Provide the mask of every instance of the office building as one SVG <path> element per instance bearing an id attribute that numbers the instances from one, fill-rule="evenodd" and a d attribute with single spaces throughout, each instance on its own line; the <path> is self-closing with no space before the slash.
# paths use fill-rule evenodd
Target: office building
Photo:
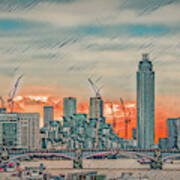
<path id="1" fill-rule="evenodd" d="M 89 113 L 89 117 L 90 121 L 92 119 L 99 119 L 97 118 L 103 117 L 103 99 L 102 101 L 101 97 L 91 97 L 90 100 Z"/>
<path id="2" fill-rule="evenodd" d="M 63 105 L 64 103 L 63 109 L 64 107 L 63 113 L 64 111 L 64 117 L 70 117 L 74 115 L 75 113 L 76 115 L 76 98 L 71 97 L 67 97 L 63 99 Z"/>
<path id="3" fill-rule="evenodd" d="M 49 123 L 49 122 L 54 120 L 54 110 L 53 106 L 44 106 L 44 127 L 48 127 Z"/>
<path id="4" fill-rule="evenodd" d="M 15 147 L 20 146 L 21 141 L 20 136 L 20 121 L 19 123 L 17 114 L 0 114 L 0 145 L 4 147 Z"/>
<path id="5" fill-rule="evenodd" d="M 0 108 L 0 113 L 3 114 L 7 112 L 7 109 L 5 108 Z"/>
<path id="6" fill-rule="evenodd" d="M 168 138 L 159 138 L 159 148 L 162 149 L 168 149 L 169 148 L 168 143 Z"/>
<path id="7" fill-rule="evenodd" d="M 155 97 L 154 90 L 154 75 L 152 62 L 148 60 L 148 54 L 143 54 L 143 59 L 139 63 L 139 65 L 137 75 L 137 110 L 138 140 L 138 146 L 139 148 L 148 149 L 152 148 L 154 145 L 154 135 L 155 137 L 154 128 L 154 101 L 154 95 Z"/>
<path id="8" fill-rule="evenodd" d="M 170 118 L 167 120 L 168 136 L 168 148 L 173 148 L 180 149 L 180 118 Z"/>
<path id="9" fill-rule="evenodd" d="M 136 140 L 137 138 L 137 129 L 135 128 L 133 128 L 132 131 L 133 140 Z"/>
<path id="10" fill-rule="evenodd" d="M 22 148 L 33 149 L 39 149 L 40 145 L 40 137 L 39 130 L 40 132 L 39 125 L 40 117 L 39 113 L 18 113 L 18 118 L 20 122 L 20 126 L 21 142 L 20 144 Z"/>
<path id="11" fill-rule="evenodd" d="M 55 121 L 50 121 L 48 129 L 48 138 L 56 142 L 59 140 L 59 136 L 61 132 L 61 123 L 62 122 L 58 121 L 53 120 Z"/>
<path id="12" fill-rule="evenodd" d="M 134 128 L 132 130 L 132 143 L 131 143 L 133 147 L 137 147 L 137 130 L 138 129 Z"/>
<path id="13" fill-rule="evenodd" d="M 39 133 L 39 121 L 40 117 L 38 113 L 12 113 L 10 114 L 0 114 L 0 144 L 5 147 L 15 147 L 27 149 L 38 149 L 39 147 L 40 142 Z"/>

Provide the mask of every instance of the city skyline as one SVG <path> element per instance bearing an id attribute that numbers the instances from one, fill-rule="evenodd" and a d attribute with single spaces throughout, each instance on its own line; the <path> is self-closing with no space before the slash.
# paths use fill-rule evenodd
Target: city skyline
<path id="1" fill-rule="evenodd" d="M 93 1 L 81 0 L 55 0 L 51 1 L 47 0 L 29 1 L 2 1 L 0 4 L 0 31 L 1 39 L 0 52 L 1 56 L 0 79 L 1 84 L 0 95 L 7 100 L 9 92 L 18 76 L 22 74 L 24 75 L 20 83 L 15 99 L 15 110 L 22 112 L 41 112 L 41 126 L 42 124 L 42 111 L 44 105 L 54 106 L 56 119 L 62 119 L 62 101 L 63 97 L 73 96 L 78 99 L 77 111 L 88 113 L 88 105 L 89 97 L 94 95 L 88 84 L 88 77 L 101 80 L 97 83 L 104 86 L 101 92 L 105 105 L 105 114 L 112 116 L 110 112 L 111 107 L 108 103 L 113 102 L 114 106 L 117 111 L 121 112 L 120 97 L 124 99 L 126 103 L 135 108 L 136 100 L 136 77 L 137 65 L 142 53 L 149 53 L 156 72 L 155 100 L 156 114 L 155 123 L 159 136 L 166 136 L 166 119 L 179 117 L 180 95 L 179 77 L 180 68 L 178 63 L 180 42 L 179 25 L 180 20 L 179 9 L 180 5 L 179 1 L 161 0 L 155 3 L 151 0 L 147 2 L 140 0 L 130 1 L 132 0 L 114 0 L 110 2 L 107 0 Z M 133 121 L 133 127 L 136 122 L 136 117 Z M 167 18 L 163 17 L 168 14 Z M 112 117 L 108 119 L 111 121 Z"/>
<path id="2" fill-rule="evenodd" d="M 55 105 L 55 115 L 56 119 L 61 120 L 62 122 L 63 110 L 62 102 L 59 97 L 53 97 L 49 104 L 48 99 L 51 99 L 51 97 L 45 96 L 28 96 L 24 97 L 19 95 L 15 97 L 14 110 L 14 111 L 23 112 L 33 112 L 39 112 L 40 110 L 41 118 L 40 124 L 42 128 L 42 120 L 43 118 L 42 109 L 46 106 L 50 105 L 54 107 Z M 113 119 L 114 118 L 116 118 L 117 127 L 115 131 L 120 131 L 119 135 L 120 137 L 124 137 L 125 129 L 125 127 L 121 127 L 125 125 L 123 123 L 119 123 L 120 120 L 121 122 L 123 118 L 124 119 L 122 110 L 122 106 L 119 101 L 118 103 L 117 101 L 113 102 L 113 110 L 112 109 L 112 104 L 111 106 L 112 101 L 107 101 L 104 106 L 105 116 L 107 118 L 105 122 L 112 123 Z M 166 124 L 167 118 L 172 117 L 174 116 L 164 116 L 163 123 L 161 122 L 163 121 L 156 122 L 155 129 L 156 135 L 155 140 L 156 144 L 158 143 L 158 139 L 161 138 L 167 137 L 167 129 Z M 126 101 L 126 107 L 130 107 L 129 111 L 133 112 L 132 119 L 132 121 L 129 128 L 128 134 L 129 134 L 128 138 L 132 138 L 132 128 L 137 128 L 136 124 L 137 122 L 136 115 L 135 110 L 136 112 L 136 101 L 132 102 Z M 88 102 L 84 103 L 80 102 L 77 107 L 77 112 L 81 113 L 85 113 L 89 114 L 89 107 Z M 33 106 L 40 105 L 41 105 L 41 109 L 37 108 L 36 109 L 35 107 L 33 111 L 32 110 L 31 108 L 25 108 L 25 106 L 27 105 Z M 25 104 L 23 105 L 25 109 L 21 109 L 20 107 L 22 106 L 22 102 L 26 102 L 28 103 L 25 105 Z M 156 111 L 156 121 L 159 117 Z M 113 113 L 114 115 L 115 117 L 113 117 Z M 117 117 L 121 116 L 121 118 Z M 177 117 L 179 116 L 175 116 L 173 117 Z M 115 111 L 115 113 L 113 112 L 112 111 Z"/>
<path id="3" fill-rule="evenodd" d="M 0 0 L 0 165 L 1 179 L 65 179 L 105 179 L 109 180 L 122 179 L 164 180 L 179 179 L 180 175 L 179 167 L 180 161 L 180 65 L 180 0 Z"/>

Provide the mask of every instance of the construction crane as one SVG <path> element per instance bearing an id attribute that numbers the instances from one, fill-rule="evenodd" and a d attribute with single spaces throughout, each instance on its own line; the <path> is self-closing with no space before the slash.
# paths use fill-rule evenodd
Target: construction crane
<path id="1" fill-rule="evenodd" d="M 15 83 L 13 88 L 9 93 L 9 97 L 8 101 L 10 108 L 10 112 L 12 113 L 13 112 L 14 102 L 14 98 L 17 91 L 18 86 L 21 79 L 22 79 L 23 75 L 22 75 L 18 77 Z"/>
<path id="2" fill-rule="evenodd" d="M 98 98 L 99 97 L 101 97 L 100 92 L 100 91 L 103 87 L 102 85 L 99 89 L 96 85 L 95 82 L 100 81 L 98 80 L 99 78 L 94 82 L 89 78 L 88 77 L 88 82 L 89 82 L 94 92 L 95 92 L 95 96 Z"/>
<path id="3" fill-rule="evenodd" d="M 113 130 L 117 129 L 116 128 L 116 120 L 114 111 L 113 107 L 113 103 L 111 101 L 111 104 L 109 105 L 111 105 L 112 117 L 113 118 L 112 125 Z"/>
<path id="4" fill-rule="evenodd" d="M 94 83 L 93 81 L 91 78 L 88 78 L 88 82 L 89 82 L 95 94 L 96 100 L 96 139 L 95 146 L 96 150 L 98 147 L 99 141 L 98 143 L 99 139 L 99 116 L 98 118 L 99 114 L 98 111 L 99 111 L 98 107 L 99 108 L 97 104 L 98 104 L 98 100 L 102 98 L 101 97 L 100 91 L 103 87 L 102 85 L 99 89 L 95 83 L 96 82 L 100 80 L 96 80 Z"/>
<path id="5" fill-rule="evenodd" d="M 124 116 L 125 130 L 125 137 L 127 140 L 128 136 L 128 125 L 131 121 L 129 112 L 128 114 L 127 114 L 123 99 L 121 97 L 120 100 L 123 112 Z"/>

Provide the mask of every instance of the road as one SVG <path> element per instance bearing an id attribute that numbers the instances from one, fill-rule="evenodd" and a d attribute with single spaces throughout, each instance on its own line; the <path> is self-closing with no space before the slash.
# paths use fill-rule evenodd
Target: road
<path id="1" fill-rule="evenodd" d="M 109 178 L 113 178 L 120 177 L 122 172 L 133 172 L 135 176 L 144 175 L 148 176 L 150 179 L 155 180 L 179 180 L 180 178 L 180 161 L 175 161 L 175 163 L 173 164 L 167 164 L 163 166 L 163 170 L 151 170 L 149 169 L 149 165 L 140 165 L 137 161 L 136 159 L 116 159 L 114 160 L 87 160 L 83 161 L 83 165 L 84 169 L 82 170 L 76 170 L 71 167 L 73 167 L 73 163 L 72 161 L 64 160 L 51 160 L 53 161 L 47 160 L 38 160 L 23 162 L 21 163 L 21 167 L 30 166 L 39 166 L 41 162 L 42 163 L 46 166 L 47 170 L 46 171 L 53 174 L 66 174 L 71 172 L 88 171 L 96 171 L 100 174 L 104 174 Z M 9 174 L 5 173 L 1 173 L 2 175 L 1 177 L 9 176 Z"/>

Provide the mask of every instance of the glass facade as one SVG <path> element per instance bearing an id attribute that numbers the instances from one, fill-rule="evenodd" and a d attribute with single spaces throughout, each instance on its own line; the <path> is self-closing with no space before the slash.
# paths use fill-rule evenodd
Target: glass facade
<path id="1" fill-rule="evenodd" d="M 90 100 L 90 107 L 89 111 L 90 113 L 90 117 L 88 118 L 92 119 L 96 119 L 102 117 L 103 117 L 103 100 L 99 97 L 91 97 Z"/>
<path id="2" fill-rule="evenodd" d="M 168 149 L 169 148 L 168 143 L 168 138 L 159 138 L 159 148 L 162 149 Z"/>
<path id="3" fill-rule="evenodd" d="M 168 134 L 168 148 L 173 148 L 180 149 L 180 119 L 178 118 L 170 118 L 167 120 Z"/>
<path id="4" fill-rule="evenodd" d="M 19 123 L 18 119 L 17 114 L 0 114 L 0 144 L 5 147 L 14 147 L 20 145 L 20 135 L 19 137 L 20 132 Z"/>
<path id="5" fill-rule="evenodd" d="M 64 117 L 69 117 L 74 115 L 75 113 L 76 115 L 76 98 L 71 97 L 67 97 L 66 99 L 65 97 L 63 101 L 64 105 L 64 112 L 63 110 L 64 114 Z"/>
<path id="6" fill-rule="evenodd" d="M 10 123 L 3 123 L 2 126 L 2 135 L 3 133 L 2 144 L 4 146 L 16 146 L 17 144 L 17 124 L 16 122 L 12 123 L 14 122 Z"/>
<path id="7" fill-rule="evenodd" d="M 54 120 L 54 110 L 53 106 L 44 106 L 44 127 L 48 127 L 49 123 L 49 122 Z"/>
<path id="8" fill-rule="evenodd" d="M 152 148 L 154 145 L 154 96 L 154 73 L 152 69 L 152 62 L 148 60 L 148 56 L 147 54 L 143 54 L 143 59 L 144 60 L 140 61 L 138 70 L 137 75 L 137 113 L 138 133 L 138 146 L 139 148 L 148 149 Z"/>

